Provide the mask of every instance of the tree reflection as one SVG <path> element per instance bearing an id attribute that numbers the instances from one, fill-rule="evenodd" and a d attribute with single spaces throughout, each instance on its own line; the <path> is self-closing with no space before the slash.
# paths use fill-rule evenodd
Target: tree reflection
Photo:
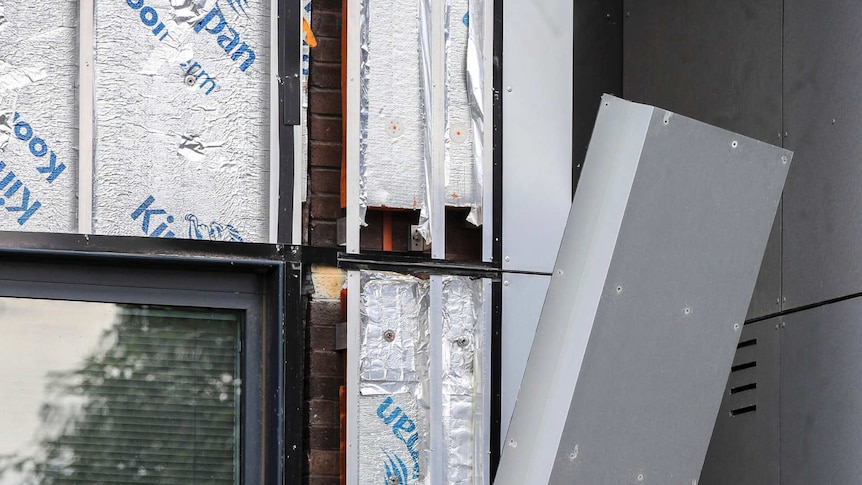
<path id="1" fill-rule="evenodd" d="M 98 350 L 85 357 L 79 369 L 49 375 L 45 401 L 40 410 L 40 426 L 36 438 L 38 445 L 35 452 L 0 458 L 0 483 L 40 484 L 81 483 L 128 483 L 155 484 L 236 483 L 238 443 L 239 389 L 237 322 L 215 319 L 167 310 L 126 306 L 121 308 L 115 324 L 101 335 Z"/>

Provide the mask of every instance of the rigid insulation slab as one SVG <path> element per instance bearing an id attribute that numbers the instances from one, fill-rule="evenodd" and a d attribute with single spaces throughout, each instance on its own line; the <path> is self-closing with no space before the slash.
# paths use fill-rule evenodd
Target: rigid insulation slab
<path id="1" fill-rule="evenodd" d="M 696 483 L 701 469 L 790 162 L 791 152 L 663 110 L 604 96 L 512 417 L 495 483 Z"/>
<path id="2" fill-rule="evenodd" d="M 479 448 L 484 441 L 479 433 L 482 401 L 481 358 L 484 327 L 482 312 L 482 281 L 461 277 L 443 277 L 442 334 L 438 335 L 442 349 L 441 376 L 431 377 L 429 309 L 429 281 L 401 274 L 363 271 L 360 276 L 361 283 L 358 412 L 358 483 L 391 483 L 408 484 L 429 483 L 429 464 L 433 453 L 443 453 L 445 484 L 473 484 L 482 475 L 477 472 L 476 457 L 485 454 Z M 441 380 L 442 403 L 440 429 L 446 449 L 431 451 L 432 414 L 431 378 Z"/>
<path id="3" fill-rule="evenodd" d="M 420 209 L 426 202 L 427 175 L 425 168 L 429 138 L 426 131 L 427 113 L 437 112 L 446 119 L 445 147 L 445 204 L 451 206 L 471 207 L 481 204 L 480 172 L 474 156 L 474 134 L 481 137 L 481 132 L 473 127 L 473 112 L 468 94 L 467 52 L 469 16 L 467 0 L 452 0 L 449 5 L 449 17 L 438 20 L 445 23 L 448 30 L 445 52 L 431 52 L 430 47 L 431 18 L 420 16 L 421 3 L 414 0 L 395 0 L 383 3 L 379 0 L 362 0 L 360 108 L 360 173 L 361 177 L 360 198 L 362 207 L 378 207 Z M 429 84 L 423 81 L 422 70 L 431 65 L 430 58 L 423 62 L 422 45 L 424 41 L 427 55 L 446 56 L 446 85 L 438 88 L 445 90 L 444 105 L 431 107 L 427 104 L 433 98 Z"/>
<path id="4" fill-rule="evenodd" d="M 58 1 L 30 2 L 0 1 L 0 34 L 5 40 L 0 56 L 0 230 L 10 231 L 71 232 L 76 230 L 76 195 L 78 128 L 77 88 L 78 80 L 78 1 L 62 0 Z"/>
<path id="5" fill-rule="evenodd" d="M 268 232 L 270 65 L 270 1 L 264 0 L 129 0 L 125 1 L 98 1 L 95 5 L 95 128 L 98 139 L 95 150 L 94 201 L 94 232 L 101 234 L 249 241 L 267 241 Z"/>

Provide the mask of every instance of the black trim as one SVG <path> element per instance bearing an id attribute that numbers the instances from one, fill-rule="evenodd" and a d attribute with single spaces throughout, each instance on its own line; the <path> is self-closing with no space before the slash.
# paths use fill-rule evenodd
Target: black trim
<path id="1" fill-rule="evenodd" d="M 502 438 L 501 433 L 502 410 L 501 405 L 502 345 L 502 289 L 501 282 L 492 282 L 491 295 L 492 300 L 491 371 L 491 411 L 490 424 L 491 428 L 490 445 L 490 467 L 491 481 L 493 484 L 500 460 Z"/>
<path id="2" fill-rule="evenodd" d="M 284 389 L 283 416 L 285 441 L 284 445 L 284 480 L 280 483 L 293 484 L 302 483 L 304 460 L 304 451 L 303 440 L 306 423 L 304 419 L 304 405 L 305 337 L 305 306 L 302 296 L 302 264 L 296 261 L 286 262 L 286 271 L 283 282 L 286 294 L 284 310 L 282 321 L 292 323 L 284 326 L 284 377 Z"/>
<path id="3" fill-rule="evenodd" d="M 412 257 L 397 253 L 375 252 L 366 252 L 362 254 L 338 253 L 338 267 L 347 270 L 373 270 L 390 271 L 414 274 L 437 274 L 467 276 L 479 278 L 489 278 L 496 281 L 500 281 L 500 270 L 495 263 L 484 263 L 444 260 L 432 260 L 422 257 Z"/>
<path id="4" fill-rule="evenodd" d="M 502 95 L 503 85 L 503 1 L 495 1 L 494 5 L 493 74 L 492 84 L 493 88 L 493 154 L 492 183 L 493 187 L 492 244 L 492 260 L 498 267 L 502 267 L 503 255 L 502 239 L 503 235 L 503 99 Z"/>
<path id="5" fill-rule="evenodd" d="M 280 0 L 278 7 L 279 78 L 281 119 L 282 125 L 299 125 L 301 111 L 301 42 L 300 38 L 302 21 L 299 1 Z"/>
<path id="6" fill-rule="evenodd" d="M 284 244 L 291 244 L 293 237 L 293 219 L 295 178 L 294 163 L 294 130 L 299 128 L 289 125 L 281 125 L 279 129 L 279 168 L 277 233 L 276 237 L 278 242 Z"/>

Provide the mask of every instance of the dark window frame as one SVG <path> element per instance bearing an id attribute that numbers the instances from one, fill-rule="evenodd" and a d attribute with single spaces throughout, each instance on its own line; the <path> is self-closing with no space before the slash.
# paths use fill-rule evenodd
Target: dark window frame
<path id="1" fill-rule="evenodd" d="M 148 238 L 0 232 L 0 297 L 14 297 L 233 309 L 243 311 L 242 347 L 243 389 L 242 393 L 241 484 L 299 483 L 302 476 L 302 455 L 304 336 L 301 294 L 301 264 L 297 248 L 278 245 L 171 240 Z"/>

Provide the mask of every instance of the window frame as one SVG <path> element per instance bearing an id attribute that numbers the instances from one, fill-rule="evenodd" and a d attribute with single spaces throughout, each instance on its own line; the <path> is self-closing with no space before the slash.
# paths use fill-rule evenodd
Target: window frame
<path id="1" fill-rule="evenodd" d="M 297 249 L 276 245 L 61 234 L 11 233 L 0 232 L 0 297 L 11 297 L 228 309 L 243 311 L 241 354 L 242 377 L 240 475 L 242 484 L 268 484 L 297 483 L 301 479 L 304 342 L 300 289 L 302 268 Z"/>

